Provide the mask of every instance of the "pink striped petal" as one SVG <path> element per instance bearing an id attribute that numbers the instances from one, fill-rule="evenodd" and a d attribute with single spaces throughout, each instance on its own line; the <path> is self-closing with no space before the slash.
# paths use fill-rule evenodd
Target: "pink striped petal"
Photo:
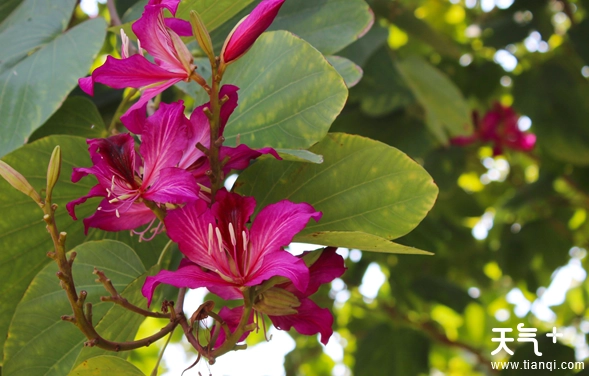
<path id="1" fill-rule="evenodd" d="M 269 316 L 274 325 L 279 329 L 287 331 L 294 327 L 296 331 L 304 335 L 313 335 L 319 333 L 321 334 L 321 341 L 325 346 L 333 333 L 332 324 L 333 326 L 333 317 L 331 313 L 328 309 L 320 308 L 311 299 L 301 299 L 301 305 L 297 308 L 297 314 L 284 316 Z"/>

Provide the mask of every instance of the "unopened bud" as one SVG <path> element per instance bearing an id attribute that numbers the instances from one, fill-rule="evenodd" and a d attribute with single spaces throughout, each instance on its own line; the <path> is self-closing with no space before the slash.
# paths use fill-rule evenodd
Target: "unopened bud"
<path id="1" fill-rule="evenodd" d="M 196 11 L 192 10 L 190 13 L 190 22 L 192 26 L 193 33 L 199 45 L 203 51 L 208 57 L 213 66 L 215 62 L 215 58 L 213 46 L 210 35 L 203 22 L 200 16 Z"/>
<path id="2" fill-rule="evenodd" d="M 285 0 L 264 0 L 247 16 L 240 21 L 230 33 L 226 40 L 221 53 L 222 66 L 230 63 L 238 59 L 249 50 L 261 34 L 270 26 Z"/>
<path id="3" fill-rule="evenodd" d="M 52 153 L 48 167 L 47 174 L 46 200 L 51 203 L 52 193 L 53 189 L 57 182 L 59 178 L 61 170 L 61 150 L 58 144 L 54 149 Z"/>
<path id="4" fill-rule="evenodd" d="M 0 174 L 10 185 L 16 189 L 32 198 L 37 204 L 42 205 L 42 200 L 40 196 L 30 184 L 25 177 L 3 161 L 0 160 Z"/>
<path id="5" fill-rule="evenodd" d="M 282 316 L 295 314 L 298 312 L 295 308 L 300 306 L 300 301 L 293 293 L 281 288 L 273 287 L 261 294 L 258 301 L 254 304 L 254 308 L 258 311 L 271 316 Z"/>

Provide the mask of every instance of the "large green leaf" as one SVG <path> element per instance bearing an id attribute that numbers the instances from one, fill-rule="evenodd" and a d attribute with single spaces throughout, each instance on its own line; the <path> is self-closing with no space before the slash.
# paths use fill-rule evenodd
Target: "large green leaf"
<path id="1" fill-rule="evenodd" d="M 58 269 L 56 264 L 52 262 L 40 271 L 31 283 L 16 310 L 15 316 L 11 324 L 5 346 L 5 361 L 2 375 L 29 375 L 33 374 L 54 375 L 65 375 L 73 368 L 86 340 L 85 336 L 71 323 L 60 319 L 62 315 L 72 314 L 70 304 L 55 274 Z M 88 294 L 86 301 L 93 303 L 93 321 L 98 330 L 103 332 L 106 338 L 112 334 L 115 340 L 131 340 L 143 318 L 110 302 L 101 302 L 100 297 L 108 294 L 101 283 L 97 283 L 93 271 L 95 267 L 105 272 L 117 290 L 132 303 L 146 306 L 146 301 L 141 295 L 140 290 L 144 280 L 145 268 L 134 250 L 122 243 L 108 240 L 84 243 L 73 250 L 78 253 L 73 266 L 74 278 L 78 291 L 85 290 Z M 104 350 L 91 351 L 102 355 Z"/>
<path id="2" fill-rule="evenodd" d="M 307 148 L 324 137 L 333 121 L 344 106 L 347 96 L 347 89 L 341 77 L 319 52 L 309 44 L 289 32 L 277 31 L 264 34 L 244 57 L 228 67 L 223 81 L 240 87 L 240 103 L 227 124 L 225 135 L 228 145 L 235 144 L 237 135 L 240 135 L 240 141 L 252 147 L 272 146 L 282 148 Z"/>
<path id="3" fill-rule="evenodd" d="M 332 54 L 339 51 L 365 34 L 370 28 L 374 21 L 374 15 L 364 0 L 318 0 L 312 1 L 297 0 L 285 2 L 269 30 L 289 30 L 310 43 L 324 54 Z"/>
<path id="4" fill-rule="evenodd" d="M 297 202 L 307 202 L 324 214 L 319 223 L 311 222 L 294 240 L 375 251 L 406 253 L 421 253 L 417 250 L 393 244 L 388 241 L 407 234 L 423 219 L 434 203 L 438 190 L 426 171 L 402 152 L 385 144 L 358 136 L 336 133 L 328 135 L 324 140 L 310 148 L 311 152 L 325 156 L 323 164 L 314 164 L 278 161 L 268 158 L 261 159 L 241 174 L 235 186 L 239 193 L 256 197 L 259 209 L 269 204 L 285 199 Z"/>
<path id="5" fill-rule="evenodd" d="M 10 68 L 37 49 L 54 39 L 66 28 L 75 4 L 75 0 L 41 1 L 33 1 L 29 0 L 21 3 L 20 7 L 11 14 L 0 27 L 0 59 L 0 74 Z"/>
<path id="6" fill-rule="evenodd" d="M 413 57 L 397 62 L 397 66 L 409 87 L 426 112 L 426 122 L 431 131 L 441 143 L 448 144 L 448 138 L 472 133 L 472 127 L 469 108 L 460 91 L 449 78 L 430 64 L 419 58 Z"/>
<path id="7" fill-rule="evenodd" d="M 61 107 L 39 128 L 29 137 L 29 142 L 49 135 L 60 134 L 79 136 L 86 138 L 96 138 L 105 137 L 107 133 L 105 127 L 103 120 L 94 103 L 85 97 L 77 96 L 67 98 Z"/>
<path id="8" fill-rule="evenodd" d="M 3 214 L 0 221 L 0 273 L 3 277 L 0 281 L 0 293 L 4 300 L 0 307 L 0 349 L 3 345 L 9 325 L 17 305 L 30 282 L 39 270 L 50 261 L 46 256 L 46 252 L 52 249 L 52 242 L 45 229 L 45 224 L 42 218 L 42 212 L 31 199 L 9 186 L 4 180 L 0 178 L 0 210 Z M 67 247 L 73 247 L 81 243 L 86 239 L 84 232 L 82 221 L 73 221 L 65 210 L 65 203 L 86 194 L 95 183 L 94 178 L 86 178 L 74 185 L 70 180 L 73 167 L 86 166 L 91 165 L 84 138 L 68 136 L 50 136 L 25 146 L 7 155 L 3 160 L 25 176 L 37 191 L 45 188 L 46 167 L 52 151 L 57 144 L 61 146 L 63 163 L 60 178 L 53 192 L 53 200 L 60 208 L 56 214 L 56 218 L 60 231 L 68 232 Z M 161 236 L 151 241 L 138 244 L 135 236 L 133 246 L 138 250 L 147 268 L 156 263 L 159 253 L 166 242 L 166 238 Z M 107 233 L 93 229 L 89 234 L 91 239 L 101 239 L 107 237 L 113 237 L 128 242 L 129 233 Z M 97 201 L 93 200 L 87 204 L 79 206 L 76 210 L 78 218 L 84 218 L 92 214 L 96 208 Z"/>
<path id="9" fill-rule="evenodd" d="M 4 135 L 0 140 L 0 155 L 4 155 L 23 144 L 31 133 L 48 119 L 60 106 L 67 95 L 77 84 L 78 78 L 86 74 L 94 57 L 100 49 L 104 38 L 106 25 L 103 19 L 99 18 L 82 23 L 65 33 L 60 33 L 57 37 L 23 60 L 0 75 L 0 131 Z"/>
<path id="10" fill-rule="evenodd" d="M 114 375 L 137 376 L 145 376 L 139 369 L 129 362 L 120 358 L 113 356 L 107 356 L 105 355 L 92 358 L 85 361 L 69 373 L 69 376 L 110 376 Z"/>

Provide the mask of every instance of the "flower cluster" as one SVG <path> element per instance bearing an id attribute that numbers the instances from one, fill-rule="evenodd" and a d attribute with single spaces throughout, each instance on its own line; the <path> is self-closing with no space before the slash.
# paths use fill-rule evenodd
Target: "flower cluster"
<path id="1" fill-rule="evenodd" d="M 511 107 L 501 105 L 500 103 L 496 102 L 491 110 L 486 113 L 482 120 L 479 120 L 478 113 L 474 112 L 473 117 L 476 129 L 472 136 L 456 137 L 451 140 L 452 144 L 462 146 L 471 144 L 479 141 L 493 144 L 493 152 L 495 156 L 502 154 L 505 147 L 515 150 L 522 151 L 530 151 L 534 148 L 536 140 L 536 136 L 530 133 L 521 131 L 518 126 L 518 121 L 519 117 Z"/>
<path id="2" fill-rule="evenodd" d="M 87 140 L 93 166 L 75 168 L 71 179 L 75 182 L 88 175 L 94 175 L 99 182 L 86 195 L 68 203 L 67 210 L 75 220 L 75 207 L 93 197 L 102 197 L 96 212 L 84 220 L 86 231 L 91 227 L 109 231 L 131 230 L 146 241 L 163 231 L 177 244 L 184 257 L 177 271 L 162 270 L 155 276 L 147 277 L 142 292 L 150 305 L 155 288 L 162 283 L 182 288 L 204 288 L 226 300 L 243 299 L 244 305 L 233 309 L 221 308 L 208 349 L 231 348 L 257 326 L 258 315 L 267 315 L 278 329 L 288 330 L 293 327 L 300 333 L 308 335 L 320 333 L 324 345 L 331 335 L 333 319 L 329 310 L 320 308 L 309 298 L 320 286 L 342 275 L 345 269 L 343 260 L 332 247 L 295 257 L 284 249 L 312 218 L 317 222 L 322 216 L 310 204 L 281 201 L 261 209 L 252 224 L 248 225 L 256 207 L 255 199 L 230 192 L 221 187 L 224 178 L 230 171 L 246 169 L 251 161 L 266 153 L 281 159 L 271 147 L 254 150 L 246 145 L 223 146 L 223 133 L 229 118 L 238 104 L 238 87 L 231 85 L 219 86 L 226 66 L 244 55 L 275 18 L 284 0 L 264 0 L 235 27 L 225 42 L 220 57 L 210 59 L 213 72 L 211 86 L 196 73 L 193 58 L 180 37 L 195 34 L 197 41 L 211 51 L 210 38 L 197 14 L 191 14 L 191 23 L 172 17 L 164 17 L 165 8 L 175 16 L 180 0 L 149 0 L 141 17 L 133 26 L 139 54 L 129 55 L 130 40 L 122 33 L 122 60 L 110 57 L 88 77 L 79 80 L 81 88 L 91 95 L 96 82 L 119 88 L 138 88 L 142 95 L 120 119 L 130 133 L 117 133 L 107 138 Z M 195 80 L 210 96 L 210 101 L 198 107 L 187 118 L 183 101 L 169 104 L 162 103 L 152 115 L 147 115 L 147 102 L 165 89 L 183 80 Z M 153 58 L 153 63 L 143 55 L 144 48 Z M 207 353 L 213 357 L 223 353 Z"/>

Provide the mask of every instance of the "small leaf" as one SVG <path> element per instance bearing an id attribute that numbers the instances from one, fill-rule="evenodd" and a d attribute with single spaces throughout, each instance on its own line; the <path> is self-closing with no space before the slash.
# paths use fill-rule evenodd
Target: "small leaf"
<path id="1" fill-rule="evenodd" d="M 450 137 L 472 134 L 472 127 L 469 108 L 460 91 L 450 79 L 432 65 L 417 57 L 413 57 L 402 61 L 397 62 L 397 66 L 409 87 L 426 112 L 426 122 L 430 130 L 442 144 L 447 144 Z"/>
<path id="2" fill-rule="evenodd" d="M 386 253 L 409 254 L 432 255 L 432 253 L 412 247 L 402 245 L 377 236 L 361 232 L 326 231 L 324 232 L 316 232 L 306 235 L 299 235 L 295 236 L 295 241 L 329 246 L 337 244 L 338 246 L 353 249 L 359 249 L 365 251 L 370 251 Z"/>
<path id="3" fill-rule="evenodd" d="M 292 161 L 305 162 L 317 163 L 319 164 L 323 162 L 323 156 L 315 154 L 307 150 L 287 149 L 275 149 L 284 160 Z"/>
<path id="4" fill-rule="evenodd" d="M 362 78 L 363 73 L 362 69 L 357 65 L 351 61 L 345 58 L 338 56 L 328 56 L 327 58 L 328 62 L 334 66 L 334 67 L 342 77 L 348 88 L 354 87 Z"/>

